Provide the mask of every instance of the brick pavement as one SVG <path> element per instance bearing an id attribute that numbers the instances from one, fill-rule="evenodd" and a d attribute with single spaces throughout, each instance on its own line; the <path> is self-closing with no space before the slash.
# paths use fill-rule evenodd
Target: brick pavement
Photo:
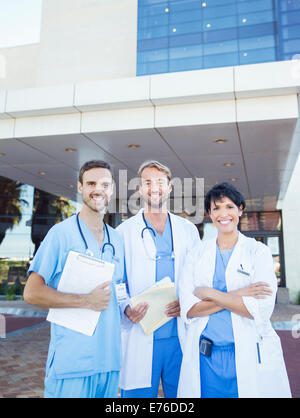
<path id="1" fill-rule="evenodd" d="M 43 384 L 50 332 L 50 327 L 48 323 L 44 323 L 42 326 L 24 332 L 9 336 L 5 339 L 0 339 L 0 398 L 38 398 L 43 397 Z"/>
<path id="2" fill-rule="evenodd" d="M 49 339 L 49 324 L 46 323 L 41 326 L 18 334 L 12 335 L 5 339 L 0 339 L 0 398 L 39 398 L 43 397 L 43 384 Z M 300 338 L 296 339 L 292 338 L 291 331 L 277 331 L 281 339 L 293 397 L 300 398 Z"/>
<path id="3" fill-rule="evenodd" d="M 43 384 L 48 347 L 49 343 L 50 327 L 49 323 L 43 321 L 43 323 L 23 331 L 10 334 L 6 339 L 0 338 L 0 398 L 38 398 L 43 397 Z M 293 397 L 300 398 L 300 338 L 296 339 L 292 337 L 291 331 L 276 331 L 281 339 Z M 286 321 L 291 320 L 292 315 L 295 311 L 294 307 L 279 307 L 273 316 L 273 320 L 277 321 L 281 320 Z M 11 324 L 10 330 L 17 329 L 23 326 L 35 324 L 41 321 L 41 318 L 31 318 L 31 322 L 26 318 L 19 318 Z M 296 307 L 296 314 L 298 312 L 300 307 Z M 163 396 L 161 390 L 159 396 Z"/>
<path id="4" fill-rule="evenodd" d="M 288 375 L 289 377 L 292 395 L 293 398 L 300 398 L 300 338 L 293 338 L 291 331 L 277 331 L 278 334 L 281 340 L 283 351 L 285 361 Z"/>

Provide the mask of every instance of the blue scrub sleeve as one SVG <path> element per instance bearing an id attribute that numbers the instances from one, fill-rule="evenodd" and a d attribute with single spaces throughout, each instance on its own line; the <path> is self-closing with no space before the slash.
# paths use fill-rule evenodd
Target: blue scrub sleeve
<path id="1" fill-rule="evenodd" d="M 62 258 L 60 242 L 58 234 L 55 233 L 55 227 L 52 227 L 42 242 L 34 258 L 31 263 L 28 272 L 28 276 L 31 272 L 35 272 L 42 276 L 48 286 L 49 285 L 53 277 L 62 271 Z"/>

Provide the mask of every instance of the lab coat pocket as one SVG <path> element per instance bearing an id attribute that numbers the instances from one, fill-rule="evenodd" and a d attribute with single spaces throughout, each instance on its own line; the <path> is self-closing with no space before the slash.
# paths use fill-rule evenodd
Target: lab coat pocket
<path id="1" fill-rule="evenodd" d="M 275 335 L 265 337 L 259 341 L 260 362 L 258 362 L 258 379 L 257 381 L 260 397 L 265 398 L 276 398 L 289 397 L 291 396 L 288 379 L 284 362 L 283 354 L 280 340 L 277 334 Z"/>
<path id="2" fill-rule="evenodd" d="M 272 368 L 276 367 L 276 364 L 281 361 L 282 357 L 282 350 L 280 340 L 277 334 L 276 335 L 268 336 L 259 339 L 257 343 L 257 355 L 258 363 L 261 368 Z"/>

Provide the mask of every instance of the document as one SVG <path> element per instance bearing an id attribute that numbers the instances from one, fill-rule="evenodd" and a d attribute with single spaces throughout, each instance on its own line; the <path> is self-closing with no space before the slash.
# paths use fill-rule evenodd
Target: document
<path id="1" fill-rule="evenodd" d="M 144 292 L 131 298 L 129 303 L 133 309 L 138 303 L 143 302 L 147 302 L 149 305 L 148 311 L 144 317 L 140 322 L 140 324 L 145 334 L 148 335 L 172 319 L 173 318 L 165 316 L 166 305 L 177 300 L 177 297 L 174 283 L 173 283 L 169 277 L 166 277 L 148 289 Z"/>
<path id="2" fill-rule="evenodd" d="M 113 276 L 114 268 L 114 264 L 110 263 L 85 255 L 70 250 L 67 258 L 59 284 L 57 290 L 64 293 L 83 294 L 87 294 L 106 281 L 111 281 Z M 51 308 L 48 313 L 47 320 L 54 323 L 89 336 L 92 336 L 98 322 L 101 312 L 94 311 L 89 309 L 75 308 Z"/>

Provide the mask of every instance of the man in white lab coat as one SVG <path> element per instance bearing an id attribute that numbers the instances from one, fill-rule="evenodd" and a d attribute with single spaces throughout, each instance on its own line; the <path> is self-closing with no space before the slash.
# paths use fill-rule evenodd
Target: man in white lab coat
<path id="1" fill-rule="evenodd" d="M 172 189 L 170 182 L 171 178 L 170 169 L 156 161 L 146 161 L 141 166 L 138 173 L 140 180 L 139 191 L 144 203 L 144 208 L 117 228 L 123 237 L 125 245 L 125 258 L 128 295 L 132 297 L 144 291 L 168 275 L 175 284 L 176 290 L 186 255 L 193 247 L 198 247 L 201 243 L 197 228 L 189 221 L 181 217 L 169 213 L 167 209 L 167 201 Z M 122 343 L 123 357 L 120 384 L 122 397 L 129 398 L 135 397 L 154 398 L 158 395 L 159 384 L 161 379 L 165 397 L 176 397 L 182 356 L 182 348 L 179 341 L 184 342 L 185 327 L 180 317 L 180 307 L 178 301 L 166 306 L 166 313 L 172 319 L 147 337 L 138 322 L 146 315 L 148 304 L 142 302 L 133 309 L 125 301 L 122 335 Z"/>

